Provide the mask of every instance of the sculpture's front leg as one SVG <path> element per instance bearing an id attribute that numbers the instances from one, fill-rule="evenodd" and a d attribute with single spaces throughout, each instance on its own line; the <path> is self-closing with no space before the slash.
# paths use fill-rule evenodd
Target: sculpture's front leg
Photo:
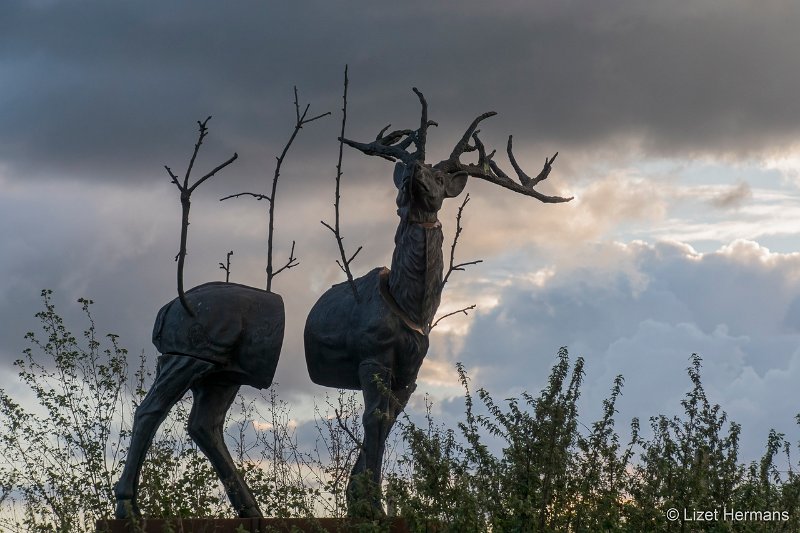
<path id="1" fill-rule="evenodd" d="M 348 483 L 347 492 L 348 515 L 353 516 L 371 518 L 381 517 L 385 515 L 381 502 L 381 472 L 385 443 L 392 425 L 393 419 L 391 415 L 393 411 L 390 399 L 391 375 L 390 369 L 374 360 L 369 360 L 361 363 L 359 367 L 359 376 L 364 398 L 365 410 L 363 415 L 364 437 L 362 446 Z"/>

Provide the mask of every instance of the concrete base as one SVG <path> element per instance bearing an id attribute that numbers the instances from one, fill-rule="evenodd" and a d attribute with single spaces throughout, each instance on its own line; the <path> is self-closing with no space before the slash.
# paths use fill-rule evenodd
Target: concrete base
<path id="1" fill-rule="evenodd" d="M 98 520 L 96 533 L 257 533 L 345 533 L 370 531 L 396 533 L 411 533 L 404 519 L 395 518 L 379 525 L 375 523 L 375 529 L 368 529 L 369 522 L 332 518 L 321 518 L 307 519 L 299 518 L 287 519 L 269 518 L 235 519 L 196 518 L 192 519 L 140 519 L 135 522 L 131 520 Z"/>

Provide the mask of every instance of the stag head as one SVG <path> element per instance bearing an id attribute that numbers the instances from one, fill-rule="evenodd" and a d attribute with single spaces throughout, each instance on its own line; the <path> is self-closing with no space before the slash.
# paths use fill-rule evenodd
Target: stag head
<path id="1" fill-rule="evenodd" d="M 463 190 L 466 185 L 468 175 L 463 172 L 452 174 L 446 173 L 434 168 L 429 165 L 415 161 L 407 165 L 401 162 L 396 163 L 394 174 L 394 182 L 398 190 L 397 200 L 398 212 L 401 217 L 412 222 L 435 222 L 437 213 L 441 209 L 444 199 L 458 196 Z"/>
<path id="2" fill-rule="evenodd" d="M 393 181 L 399 190 L 397 200 L 399 215 L 415 222 L 433 222 L 445 198 L 458 196 L 464 188 L 469 175 L 482 179 L 518 193 L 533 197 L 544 203 L 569 202 L 573 197 L 547 196 L 533 189 L 535 185 L 547 178 L 557 155 L 545 159 L 544 167 L 534 179 L 529 176 L 519 167 L 512 150 L 512 135 L 508 138 L 507 149 L 508 156 L 520 183 L 510 178 L 494 161 L 495 150 L 488 154 L 478 135 L 480 130 L 476 129 L 480 122 L 496 114 L 492 111 L 481 114 L 472 122 L 447 159 L 432 165 L 425 162 L 425 149 L 428 127 L 439 125 L 427 117 L 427 103 L 421 92 L 413 88 L 422 106 L 420 125 L 417 130 L 396 130 L 387 134 L 390 124 L 379 132 L 375 140 L 369 143 L 362 143 L 343 138 L 342 142 L 368 155 L 374 155 L 396 162 Z M 478 152 L 478 163 L 463 163 L 460 159 L 465 152 Z M 408 149 L 414 144 L 414 152 Z"/>

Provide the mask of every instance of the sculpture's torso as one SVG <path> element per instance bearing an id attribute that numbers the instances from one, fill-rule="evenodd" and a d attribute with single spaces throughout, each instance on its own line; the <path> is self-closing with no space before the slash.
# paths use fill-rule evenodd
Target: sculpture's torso
<path id="1" fill-rule="evenodd" d="M 265 389 L 272 383 L 283 339 L 285 318 L 283 299 L 277 294 L 235 283 L 211 282 L 196 287 L 186 292 L 186 298 L 195 316 L 190 316 L 180 304 L 177 298 L 166 305 L 160 310 L 154 325 L 153 342 L 159 352 L 191 356 L 217 364 L 220 370 L 217 374 L 220 379 L 227 378 L 233 382 Z"/>
<path id="2" fill-rule="evenodd" d="M 305 330 L 305 352 L 310 377 L 315 383 L 327 386 L 354 389 L 362 389 L 358 376 L 358 366 L 365 361 L 374 361 L 392 370 L 392 389 L 404 387 L 414 382 L 429 345 L 427 333 L 430 322 L 438 307 L 441 294 L 442 264 L 442 231 L 437 223 L 429 227 L 401 222 L 395 238 L 396 245 L 390 273 L 386 268 L 377 268 L 355 280 L 360 302 L 356 301 L 349 284 L 345 282 L 335 285 L 320 298 L 309 314 Z M 388 287 L 389 299 L 381 294 L 381 281 Z"/>

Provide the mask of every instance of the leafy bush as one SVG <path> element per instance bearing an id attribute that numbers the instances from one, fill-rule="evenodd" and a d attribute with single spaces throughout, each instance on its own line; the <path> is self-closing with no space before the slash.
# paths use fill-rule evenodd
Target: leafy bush
<path id="1" fill-rule="evenodd" d="M 36 314 L 41 326 L 43 337 L 30 332 L 25 336 L 33 346 L 24 350 L 24 358 L 16 361 L 19 378 L 36 395 L 38 411 L 29 411 L 12 399 L 4 390 L 0 390 L 0 445 L 3 449 L 3 462 L 0 466 L 0 480 L 6 499 L 14 495 L 23 502 L 22 518 L 12 524 L 17 530 L 71 532 L 90 529 L 94 518 L 112 512 L 112 484 L 120 470 L 120 462 L 125 453 L 122 443 L 127 434 L 121 427 L 115 433 L 113 420 L 124 410 L 123 393 L 127 371 L 127 352 L 118 346 L 116 336 L 108 335 L 106 347 L 96 338 L 94 324 L 89 309 L 91 300 L 78 300 L 90 323 L 81 343 L 66 328 L 51 302 L 51 291 L 42 291 L 45 310 Z M 42 363 L 34 357 L 34 348 L 48 356 Z"/>
<path id="2" fill-rule="evenodd" d="M 687 372 L 693 386 L 682 401 L 684 417 L 653 416 L 650 420 L 652 437 L 642 437 L 638 420 L 631 421 L 631 441 L 624 447 L 615 429 L 615 406 L 623 387 L 622 375 L 615 379 L 599 420 L 581 430 L 576 407 L 583 375 L 583 360 L 578 358 L 571 369 L 567 349 L 561 348 L 547 385 L 537 398 L 527 393 L 507 400 L 503 409 L 481 388 L 477 395 L 489 415 L 474 415 L 474 400 L 464 368 L 457 367 L 465 395 L 465 418 L 456 431 L 434 424 L 428 410 L 427 427 L 421 429 L 406 416 L 400 426 L 409 449 L 402 459 L 403 468 L 388 479 L 389 492 L 395 496 L 400 511 L 420 532 L 435 523 L 439 531 L 483 531 L 522 532 L 545 531 L 800 531 L 800 477 L 792 470 L 782 477 L 775 461 L 782 450 L 791 465 L 790 445 L 780 433 L 770 432 L 764 457 L 747 468 L 738 461 L 740 425 L 729 421 L 719 405 L 709 403 L 701 382 L 701 357 L 692 354 Z M 692 510 L 737 510 L 785 512 L 778 520 L 685 521 L 684 509 L 691 515 Z M 679 510 L 677 520 L 669 521 L 666 512 L 671 508 Z M 491 439 L 499 440 L 500 446 L 491 446 Z"/>
<path id="3" fill-rule="evenodd" d="M 615 378 L 599 420 L 587 426 L 579 422 L 577 405 L 584 373 L 581 357 L 572 363 L 565 347 L 560 350 L 545 388 L 536 396 L 526 393 L 498 404 L 484 388 L 473 395 L 465 368 L 456 367 L 464 392 L 464 419 L 452 429 L 434 421 L 428 401 L 425 425 L 417 426 L 406 414 L 399 420 L 394 442 L 387 447 L 385 490 L 388 512 L 406 517 L 414 530 L 517 532 L 548 531 L 800 531 L 800 477 L 792 468 L 791 445 L 784 435 L 771 431 L 761 460 L 745 465 L 738 458 L 741 427 L 707 399 L 701 380 L 701 357 L 692 354 L 687 371 L 692 386 L 682 401 L 682 416 L 651 416 L 646 437 L 635 418 L 631 423 L 631 439 L 623 445 L 615 427 L 616 404 L 624 387 L 622 375 Z M 96 519 L 113 515 L 113 486 L 126 453 L 133 411 L 150 381 L 143 352 L 129 380 L 128 355 L 112 334 L 98 340 L 89 300 L 79 300 L 88 325 L 80 338 L 73 336 L 53 307 L 50 291 L 42 291 L 44 310 L 36 314 L 42 331 L 25 335 L 31 345 L 16 364 L 20 381 L 31 390 L 37 404 L 26 408 L 0 388 L 0 529 L 13 532 L 90 532 Z M 301 447 L 289 406 L 272 389 L 250 401 L 240 396 L 227 422 L 233 456 L 264 511 L 276 517 L 345 516 L 345 489 L 361 436 L 358 395 L 341 391 L 316 407 L 314 448 Z M 231 509 L 210 464 L 194 446 L 184 429 L 191 399 L 185 399 L 175 407 L 154 441 L 142 472 L 139 505 L 151 517 L 231 516 Z M 784 515 L 772 520 L 688 522 L 681 513 L 673 522 L 665 515 L 669 508 L 692 510 L 784 511 Z"/>
<path id="4" fill-rule="evenodd" d="M 24 357 L 16 362 L 20 381 L 31 390 L 37 404 L 26 408 L 0 388 L 0 530 L 18 532 L 93 532 L 96 520 L 113 516 L 115 504 L 113 486 L 121 472 L 135 408 L 143 398 L 152 377 L 146 370 L 146 358 L 143 352 L 130 380 L 127 351 L 118 345 L 116 335 L 106 335 L 104 344 L 97 338 L 90 300 L 79 300 L 87 325 L 82 337 L 76 338 L 68 329 L 52 303 L 50 290 L 41 292 L 45 309 L 37 314 L 42 331 L 25 335 L 32 346 L 24 351 Z M 341 425 L 358 434 L 358 413 L 353 394 L 339 393 L 337 409 L 340 414 L 336 425 L 321 423 L 316 452 L 300 451 L 287 405 L 279 400 L 273 388 L 259 399 L 266 407 L 266 417 L 253 400 L 247 401 L 240 395 L 227 421 L 235 461 L 252 488 L 263 509 L 272 516 L 311 516 L 323 490 L 333 494 L 335 500 L 321 507 L 329 515 L 344 515 L 342 493 L 353 461 L 341 450 L 351 445 Z M 143 514 L 150 517 L 233 516 L 228 501 L 212 467 L 190 439 L 185 429 L 192 398 L 185 398 L 173 408 L 153 442 L 142 469 L 138 501 Z M 248 439 L 253 419 L 267 420 L 266 427 Z"/>

